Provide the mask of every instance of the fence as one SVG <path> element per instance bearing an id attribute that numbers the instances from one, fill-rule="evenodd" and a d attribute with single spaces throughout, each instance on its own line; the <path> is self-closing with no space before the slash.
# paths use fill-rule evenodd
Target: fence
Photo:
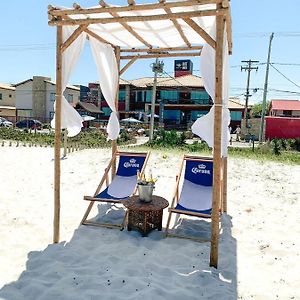
<path id="1" fill-rule="evenodd" d="M 300 118 L 277 117 L 276 117 L 266 117 L 266 129 L 265 133 L 266 139 L 282 138 L 286 139 L 293 138 L 299 138 L 300 136 Z"/>

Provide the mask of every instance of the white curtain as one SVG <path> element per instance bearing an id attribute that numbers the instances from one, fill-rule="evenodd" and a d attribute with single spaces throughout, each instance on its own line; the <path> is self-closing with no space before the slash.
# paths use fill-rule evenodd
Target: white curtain
<path id="1" fill-rule="evenodd" d="M 79 57 L 83 49 L 86 38 L 86 33 L 82 32 L 80 36 L 63 52 L 62 59 L 62 89 L 60 93 L 62 95 L 61 102 L 61 129 L 67 128 L 69 138 L 70 137 L 75 136 L 81 131 L 82 123 L 82 118 L 75 109 L 71 106 L 63 95 L 63 93 L 65 90 L 72 72 L 75 67 Z M 63 26 L 62 34 L 63 43 L 67 40 L 77 28 L 77 26 Z M 50 126 L 55 127 L 55 114 Z M 55 102 L 54 104 L 54 110 L 55 108 Z"/>
<path id="2" fill-rule="evenodd" d="M 228 127 L 230 122 L 230 113 L 228 109 L 228 94 L 229 72 L 229 65 L 228 46 L 226 34 L 226 27 L 224 30 L 223 67 L 223 79 L 222 102 L 222 113 L 221 146 L 222 144 L 221 153 L 222 156 L 227 156 L 227 149 L 230 139 L 230 135 Z M 201 63 L 200 68 L 204 84 L 206 90 L 215 103 L 215 51 L 209 44 L 205 44 L 202 50 L 201 57 Z M 197 119 L 192 126 L 192 132 L 200 137 L 207 142 L 209 147 L 213 147 L 214 141 L 214 116 L 215 106 L 213 105 L 209 112 L 205 115 Z"/>
<path id="3" fill-rule="evenodd" d="M 117 63 L 116 59 L 115 54 L 111 45 L 105 44 L 100 42 L 91 36 L 89 36 L 89 39 L 93 55 L 97 68 L 99 79 L 99 83 L 104 97 L 109 106 L 112 111 L 109 120 L 107 128 L 108 138 L 112 140 L 116 140 L 119 134 L 120 128 L 115 104 L 115 100 L 117 93 L 119 82 L 119 75 Z"/>

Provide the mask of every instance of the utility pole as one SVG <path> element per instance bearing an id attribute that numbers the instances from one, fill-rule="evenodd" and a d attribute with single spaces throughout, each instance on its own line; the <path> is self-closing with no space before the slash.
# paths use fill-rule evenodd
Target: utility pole
<path id="1" fill-rule="evenodd" d="M 154 73 L 154 77 L 152 94 L 151 109 L 150 127 L 149 134 L 149 139 L 150 141 L 153 140 L 154 126 L 154 121 L 155 107 L 156 95 L 157 77 L 158 73 L 162 73 L 164 64 L 163 62 L 158 60 L 158 58 L 157 57 L 155 63 L 152 64 L 152 70 Z"/>
<path id="2" fill-rule="evenodd" d="M 252 95 L 251 96 L 249 92 L 250 78 L 250 72 L 253 70 L 258 70 L 258 67 L 255 67 L 251 65 L 254 64 L 259 63 L 259 61 L 254 61 L 250 59 L 251 60 L 246 61 L 242 61 L 242 63 L 247 63 L 247 66 L 243 66 L 241 67 L 241 71 L 246 70 L 244 71 L 248 71 L 247 83 L 245 97 L 245 106 L 244 117 L 246 128 L 248 128 L 248 100 Z"/>
<path id="3" fill-rule="evenodd" d="M 268 84 L 269 66 L 270 62 L 271 50 L 272 42 L 274 35 L 274 33 L 273 32 L 270 36 L 269 46 L 267 62 L 265 80 L 264 89 L 262 106 L 261 121 L 260 126 L 259 139 L 259 143 L 262 143 L 264 135 L 263 133 L 264 131 L 264 121 L 266 106 L 266 101 Z"/>

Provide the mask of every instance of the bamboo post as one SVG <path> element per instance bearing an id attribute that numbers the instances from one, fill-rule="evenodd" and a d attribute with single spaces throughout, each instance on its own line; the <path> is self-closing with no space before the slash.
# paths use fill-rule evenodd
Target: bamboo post
<path id="1" fill-rule="evenodd" d="M 223 40 L 225 20 L 223 16 L 216 16 L 216 36 L 215 71 L 215 101 L 214 124 L 214 136 L 213 159 L 214 164 L 213 181 L 213 192 L 212 211 L 211 234 L 210 266 L 217 268 L 218 264 L 219 221 L 219 212 L 221 193 L 221 167 L 222 163 L 221 156 L 221 139 L 222 117 L 222 87 L 223 55 Z"/>
<path id="2" fill-rule="evenodd" d="M 54 220 L 53 239 L 53 243 L 58 243 L 60 236 L 59 237 L 60 231 L 60 158 L 61 136 L 61 110 L 62 88 L 62 54 L 61 50 L 62 42 L 62 26 L 57 26 L 57 38 L 56 61 L 56 94 L 55 117 L 55 142 L 54 149 L 55 153 L 54 174 Z"/>
<path id="3" fill-rule="evenodd" d="M 118 69 L 118 73 L 120 73 L 120 47 L 115 47 L 115 53 Z M 118 107 L 119 89 L 119 75 L 118 77 L 117 89 L 115 99 L 115 105 L 116 111 L 118 111 Z M 114 160 L 112 165 L 111 172 L 111 178 L 112 180 L 116 173 L 116 161 Z M 112 142 L 112 158 L 113 156 L 117 150 L 117 142 L 118 141 L 114 140 Z"/>
<path id="4" fill-rule="evenodd" d="M 227 172 L 228 174 L 227 169 L 228 159 L 227 157 L 223 157 L 223 169 L 222 167 L 223 175 L 223 180 L 222 197 L 222 204 L 223 212 L 227 213 Z"/>

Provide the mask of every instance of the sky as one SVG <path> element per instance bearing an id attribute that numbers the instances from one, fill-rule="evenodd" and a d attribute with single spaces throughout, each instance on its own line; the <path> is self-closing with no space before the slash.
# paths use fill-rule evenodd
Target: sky
<path id="1" fill-rule="evenodd" d="M 272 42 L 271 61 L 267 100 L 274 99 L 300 99 L 300 20 L 299 16 L 300 6 L 300 0 L 275 1 L 271 0 L 231 0 L 233 47 L 233 53 L 230 59 L 230 96 L 237 96 L 243 104 L 247 80 L 247 72 L 241 70 L 241 66 L 247 66 L 240 61 L 255 60 L 259 61 L 257 71 L 251 71 L 250 84 L 250 104 L 257 103 L 262 100 L 270 35 L 274 31 L 274 38 Z M 47 7 L 49 4 L 59 6 L 72 7 L 74 0 L 12 0 L 8 1 L 1 1 L 0 22 L 0 83 L 17 83 L 36 76 L 46 76 L 55 79 L 56 40 L 56 28 L 48 25 Z M 88 43 L 71 77 L 70 84 L 87 84 L 98 80 L 96 70 L 88 44 Z M 153 76 L 150 66 L 155 60 L 139 60 L 124 73 L 122 79 L 134 79 L 145 76 Z M 174 58 L 163 59 L 164 65 L 164 71 L 173 76 Z M 194 66 L 194 74 L 200 76 L 200 58 L 192 59 Z M 90 7 L 98 4 L 97 0 L 87 0 L 78 2 L 83 7 Z M 123 0 L 116 1 L 112 0 L 106 2 L 113 5 L 127 5 L 127 1 Z M 136 0 L 136 3 L 153 3 L 155 0 Z"/>

